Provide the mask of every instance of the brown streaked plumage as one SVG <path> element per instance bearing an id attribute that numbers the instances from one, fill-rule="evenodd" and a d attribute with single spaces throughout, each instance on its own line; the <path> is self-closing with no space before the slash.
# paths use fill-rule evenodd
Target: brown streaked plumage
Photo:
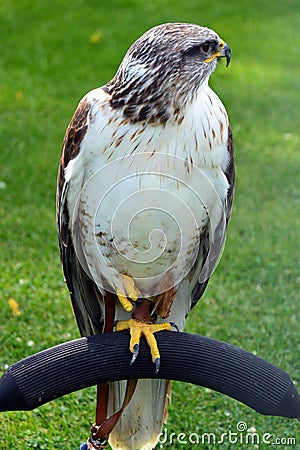
<path id="1" fill-rule="evenodd" d="M 171 23 L 155 27 L 144 34 L 130 47 L 113 79 L 104 86 L 88 93 L 81 101 L 67 129 L 64 140 L 58 177 L 57 200 L 57 218 L 62 265 L 80 332 L 83 336 L 110 331 L 115 320 L 137 317 L 154 324 L 171 320 L 182 330 L 187 315 L 203 294 L 223 247 L 225 235 L 232 207 L 235 175 L 232 133 L 224 106 L 208 85 L 209 76 L 215 69 L 219 58 L 225 57 L 228 65 L 230 58 L 230 49 L 213 30 L 193 24 Z M 141 380 L 130 390 L 132 397 L 109 436 L 112 449 L 153 449 L 156 443 L 166 414 L 166 397 L 169 390 L 168 383 L 163 380 Z M 124 382 L 110 384 L 105 414 L 111 415 L 121 408 L 126 386 Z M 190 221 L 184 210 L 185 206 L 193 212 L 197 226 L 194 235 L 191 227 L 179 229 L 185 233 L 180 241 L 177 229 L 169 219 L 174 213 L 179 224 Z M 134 214 L 125 230 L 125 217 L 133 204 L 147 213 L 147 218 Z M 163 230 L 168 238 L 164 251 L 160 252 L 165 243 L 161 235 L 154 237 L 149 248 L 149 230 Z M 101 188 L 111 178 L 112 188 L 120 185 L 123 189 L 107 189 L 103 198 Z M 159 254 L 154 261 L 139 259 L 153 250 Z M 184 190 L 187 186 L 204 191 L 197 196 Z M 168 214 L 162 216 L 158 214 L 167 191 L 165 206 Z M 91 207 L 99 190 L 99 207 L 95 212 Z M 178 195 L 184 202 L 173 208 L 173 199 Z M 150 285 L 160 267 L 169 269 L 161 269 L 159 281 Z M 114 229 L 114 213 L 121 214 Z M 89 233 L 91 226 L 95 226 L 94 241 Z M 181 258 L 173 261 L 179 246 Z M 121 308 L 121 296 L 128 298 Z M 94 181 L 96 187 L 94 191 L 88 190 Z M 97 449 L 97 437 L 95 433 L 93 444 Z M 141 306 L 133 297 L 141 297 Z M 125 234 L 130 229 L 130 243 Z M 157 176 L 143 179 L 149 173 Z M 123 203 L 127 206 L 124 210 L 118 209 Z M 150 198 L 144 196 L 152 189 Z"/>

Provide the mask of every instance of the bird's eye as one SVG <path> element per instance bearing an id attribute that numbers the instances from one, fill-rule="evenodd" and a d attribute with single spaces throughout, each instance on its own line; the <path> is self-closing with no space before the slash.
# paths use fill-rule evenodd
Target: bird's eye
<path id="1" fill-rule="evenodd" d="M 207 53 L 209 51 L 210 47 L 209 43 L 205 43 L 201 46 L 201 50 L 205 53 Z"/>
<path id="2" fill-rule="evenodd" d="M 208 42 L 206 42 L 204 43 L 199 45 L 195 45 L 187 49 L 184 53 L 185 56 L 191 56 L 189 57 L 199 56 L 201 53 L 202 51 L 205 55 L 206 54 L 209 52 L 211 46 L 210 44 L 212 43 Z"/>

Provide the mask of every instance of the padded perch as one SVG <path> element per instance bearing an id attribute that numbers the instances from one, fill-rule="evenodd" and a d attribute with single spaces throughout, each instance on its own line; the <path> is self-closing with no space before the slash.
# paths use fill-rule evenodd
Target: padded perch
<path id="1" fill-rule="evenodd" d="M 131 354 L 128 350 L 129 344 L 129 333 L 124 331 L 116 333 L 109 333 L 77 339 L 53 347 L 28 357 L 10 366 L 0 380 L 0 411 L 32 410 L 54 399 L 84 388 L 110 381 L 138 378 L 163 378 L 187 382 L 207 387 L 231 397 L 241 402 L 260 413 L 265 415 L 300 418 L 300 397 L 290 377 L 287 373 L 264 360 L 248 352 L 224 342 L 202 336 L 168 331 L 158 332 L 156 336 L 161 356 L 161 367 L 156 376 L 148 346 L 142 338 L 138 359 L 130 366 Z"/>

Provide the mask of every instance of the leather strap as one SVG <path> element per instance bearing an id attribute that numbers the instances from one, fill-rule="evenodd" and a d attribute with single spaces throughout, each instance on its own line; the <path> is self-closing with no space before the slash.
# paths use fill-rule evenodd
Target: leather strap
<path id="1" fill-rule="evenodd" d="M 107 409 L 109 393 L 109 383 L 104 383 L 97 386 L 97 400 L 95 424 L 92 425 L 90 431 L 91 435 L 88 441 L 89 447 L 98 450 L 105 448 L 107 448 L 107 443 L 109 435 L 113 429 L 119 418 L 129 402 L 135 390 L 138 380 L 129 380 L 127 383 L 125 396 L 121 408 L 111 416 L 107 418 Z M 113 331 L 115 311 L 115 297 L 112 293 L 106 292 L 104 299 L 105 307 L 105 320 L 104 333 Z"/>
<path id="2" fill-rule="evenodd" d="M 90 441 L 95 445 L 94 443 L 99 442 L 101 446 L 94 446 L 94 448 L 98 449 L 106 448 L 109 435 L 113 429 L 121 415 L 123 411 L 126 407 L 130 401 L 135 390 L 138 380 L 134 379 L 135 380 L 128 380 L 127 383 L 125 396 L 121 408 L 115 413 L 101 422 L 100 425 L 94 424 L 91 428 L 91 434 Z"/>

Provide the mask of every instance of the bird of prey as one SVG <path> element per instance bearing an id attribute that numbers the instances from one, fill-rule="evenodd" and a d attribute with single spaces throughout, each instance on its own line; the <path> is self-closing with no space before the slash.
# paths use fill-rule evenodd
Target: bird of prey
<path id="1" fill-rule="evenodd" d="M 82 98 L 66 131 L 59 168 L 57 196 L 57 218 L 62 265 L 81 336 L 86 336 L 112 331 L 130 329 L 130 349 L 133 363 L 138 356 L 140 337 L 144 335 L 150 348 L 154 369 L 159 373 L 160 356 L 154 333 L 159 330 L 183 329 L 186 316 L 202 295 L 221 254 L 232 206 L 234 187 L 234 162 L 232 134 L 225 108 L 219 98 L 209 86 L 208 81 L 220 58 L 225 57 L 228 66 L 231 56 L 230 48 L 213 30 L 195 24 L 167 23 L 151 28 L 130 47 L 113 78 L 105 85 L 89 92 Z M 108 437 L 112 449 L 151 449 L 155 447 L 167 414 L 167 398 L 170 391 L 170 381 L 156 379 L 115 382 L 97 387 L 101 404 L 87 446 L 92 449 L 104 448 Z"/>

